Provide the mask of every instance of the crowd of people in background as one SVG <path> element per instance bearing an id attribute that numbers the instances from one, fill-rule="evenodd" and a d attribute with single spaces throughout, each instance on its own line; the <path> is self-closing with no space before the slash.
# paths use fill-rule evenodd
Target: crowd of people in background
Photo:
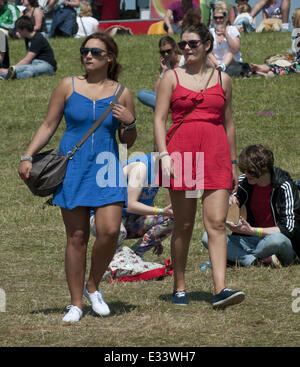
<path id="1" fill-rule="evenodd" d="M 72 302 L 63 322 L 78 322 L 82 316 L 82 296 L 87 297 L 96 313 L 103 316 L 110 315 L 110 310 L 98 288 L 103 275 L 118 248 L 125 239 L 138 239 L 132 249 L 141 257 L 151 248 L 159 256 L 162 252 L 162 241 L 171 234 L 171 251 L 174 280 L 172 299 L 174 305 L 187 306 L 189 301 L 185 277 L 185 272 L 194 225 L 198 198 L 202 199 L 202 215 L 205 231 L 201 241 L 208 250 L 211 263 L 214 292 L 212 306 L 218 308 L 240 303 L 245 299 L 243 290 L 231 290 L 226 287 L 226 269 L 228 262 L 244 266 L 267 264 L 277 267 L 290 265 L 300 258 L 300 204 L 298 188 L 287 171 L 274 166 L 273 152 L 263 145 L 251 144 L 243 149 L 237 160 L 235 127 L 232 116 L 232 85 L 230 76 L 279 75 L 300 72 L 300 44 L 297 31 L 300 27 L 300 8 L 292 11 L 292 56 L 287 54 L 284 59 L 260 65 L 246 63 L 241 54 L 241 34 L 266 30 L 270 23 L 275 31 L 286 31 L 289 27 L 290 0 L 259 0 L 252 9 L 246 0 L 236 0 L 236 5 L 229 9 L 224 1 L 214 1 L 208 27 L 204 23 L 199 4 L 190 0 L 174 1 L 169 7 L 164 18 L 165 35 L 158 41 L 159 63 L 158 74 L 152 91 L 141 89 L 137 96 L 140 102 L 152 108 L 154 113 L 154 145 L 157 151 L 156 158 L 149 154 L 127 161 L 118 171 L 119 157 L 116 136 L 129 147 L 133 145 L 137 136 L 134 104 L 131 92 L 126 88 L 105 121 L 87 141 L 68 165 L 66 176 L 54 195 L 53 203 L 60 207 L 67 234 L 66 259 L 66 274 Z M 113 38 L 105 32 L 97 32 L 98 20 L 93 17 L 90 4 L 86 1 L 72 0 L 51 0 L 42 5 L 36 0 L 22 0 L 22 9 L 4 0 L 0 0 L 0 80 L 21 79 L 54 74 L 57 68 L 54 52 L 47 38 L 62 37 L 85 38 L 79 52 L 85 75 L 64 78 L 51 96 L 47 114 L 21 159 L 19 174 L 24 181 L 29 177 L 32 166 L 32 157 L 47 145 L 65 115 L 66 131 L 60 142 L 60 151 L 65 155 L 109 105 L 120 89 L 119 77 L 118 47 Z M 128 187 L 101 187 L 95 179 L 99 166 L 96 162 L 96 156 L 107 151 L 115 157 L 117 180 L 128 180 Z M 24 38 L 27 54 L 13 66 L 9 63 L 9 38 Z M 246 214 L 237 225 L 225 220 L 231 205 L 246 206 Z M 170 201 L 162 209 L 153 204 L 159 187 L 153 188 L 153 183 L 168 189 Z M 88 280 L 85 282 L 86 258 L 90 229 L 95 237 Z M 263 22 L 257 26 L 256 15 L 263 11 Z M 166 132 L 166 125 L 170 111 L 172 115 L 172 124 Z M 179 34 L 180 40 L 177 44 L 172 34 Z M 52 19 L 51 26 L 47 28 L 49 13 Z M 238 178 L 237 167 L 243 173 Z M 232 235 L 226 235 L 226 228 L 231 231 Z M 189 159 L 182 159 L 189 152 Z M 153 175 L 154 166 L 159 167 Z"/>

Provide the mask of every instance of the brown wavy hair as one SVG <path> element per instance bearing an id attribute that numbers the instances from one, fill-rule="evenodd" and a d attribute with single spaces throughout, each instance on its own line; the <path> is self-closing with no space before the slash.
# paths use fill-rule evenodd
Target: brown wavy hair
<path id="1" fill-rule="evenodd" d="M 243 149 L 239 156 L 239 160 L 238 164 L 239 168 L 243 173 L 248 172 L 253 176 L 259 178 L 263 174 L 272 171 L 274 164 L 274 157 L 272 151 L 260 143 L 255 145 L 250 145 Z"/>
<path id="2" fill-rule="evenodd" d="M 118 81 L 118 78 L 121 71 L 121 66 L 117 60 L 118 56 L 118 47 L 116 43 L 113 38 L 106 33 L 98 32 L 96 32 L 86 37 L 81 46 L 81 47 L 85 47 L 86 43 L 91 39 L 95 39 L 99 40 L 105 44 L 107 52 L 108 56 L 113 60 L 109 63 L 108 69 L 107 76 L 110 80 Z"/>

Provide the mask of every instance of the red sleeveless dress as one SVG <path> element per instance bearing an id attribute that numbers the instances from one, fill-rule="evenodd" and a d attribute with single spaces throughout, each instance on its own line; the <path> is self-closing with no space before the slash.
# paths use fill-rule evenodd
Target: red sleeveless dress
<path id="1" fill-rule="evenodd" d="M 224 106 L 226 99 L 224 92 L 219 80 L 217 84 L 203 91 L 197 92 L 188 89 L 180 85 L 176 71 L 174 70 L 177 81 L 176 87 L 172 95 L 170 107 L 172 112 L 172 119 L 173 123 L 168 131 L 166 140 L 168 142 L 172 132 L 182 120 L 185 115 L 191 111 L 196 102 L 200 102 L 197 106 L 184 120 L 172 137 L 167 149 L 174 163 L 175 178 L 169 178 L 166 180 L 162 175 L 161 180 L 162 186 L 175 190 L 216 189 L 231 189 L 233 181 L 230 148 L 226 133 L 223 124 L 223 120 Z"/>

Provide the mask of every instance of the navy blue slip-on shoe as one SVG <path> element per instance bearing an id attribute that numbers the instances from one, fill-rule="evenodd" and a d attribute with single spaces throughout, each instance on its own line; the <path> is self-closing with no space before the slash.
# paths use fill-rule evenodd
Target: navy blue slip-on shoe
<path id="1" fill-rule="evenodd" d="M 221 292 L 213 296 L 213 304 L 212 304 L 214 308 L 221 307 L 219 308 L 224 307 L 240 303 L 244 300 L 245 296 L 245 293 L 239 290 L 238 291 L 234 291 L 230 289 L 226 288 L 224 288 Z"/>
<path id="2" fill-rule="evenodd" d="M 172 297 L 172 302 L 174 305 L 187 306 L 189 303 L 188 297 L 187 297 L 185 289 L 184 291 L 180 291 L 176 292 L 174 290 Z"/>

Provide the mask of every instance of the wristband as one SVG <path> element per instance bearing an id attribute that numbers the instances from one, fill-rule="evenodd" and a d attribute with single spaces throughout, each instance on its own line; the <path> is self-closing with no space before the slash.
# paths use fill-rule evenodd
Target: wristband
<path id="1" fill-rule="evenodd" d="M 232 160 L 232 164 L 237 164 L 237 160 Z"/>
<path id="2" fill-rule="evenodd" d="M 159 159 L 161 159 L 166 156 L 170 154 L 168 152 L 164 152 L 159 155 Z"/>
<path id="3" fill-rule="evenodd" d="M 154 215 L 162 215 L 163 213 L 163 209 L 161 208 L 154 207 L 153 209 Z"/>
<path id="4" fill-rule="evenodd" d="M 163 72 L 162 72 L 159 77 L 161 80 L 163 78 L 164 74 Z"/>
<path id="5" fill-rule="evenodd" d="M 33 160 L 34 159 L 30 156 L 21 156 L 20 158 L 20 162 L 27 161 L 32 162 Z"/>
<path id="6" fill-rule="evenodd" d="M 136 124 L 136 119 L 135 119 L 129 124 L 122 124 L 121 127 L 124 128 L 125 131 L 130 130 L 134 128 L 135 128 Z"/>
<path id="7" fill-rule="evenodd" d="M 256 234 L 258 237 L 262 237 L 263 233 L 263 228 L 259 227 L 256 229 Z"/>

